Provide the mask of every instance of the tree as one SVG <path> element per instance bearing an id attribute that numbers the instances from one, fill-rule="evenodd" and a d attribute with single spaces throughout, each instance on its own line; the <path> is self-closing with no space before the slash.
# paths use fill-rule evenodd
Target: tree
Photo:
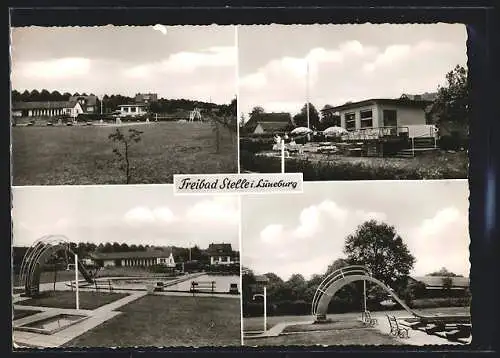
<path id="1" fill-rule="evenodd" d="M 444 267 L 443 267 L 438 271 L 427 274 L 427 276 L 435 276 L 452 277 L 462 277 L 462 275 L 458 275 L 454 273 L 449 271 Z"/>
<path id="2" fill-rule="evenodd" d="M 349 235 L 346 239 L 344 249 L 350 264 L 366 265 L 371 271 L 374 277 L 389 285 L 393 284 L 405 278 L 413 267 L 415 259 L 412 255 L 400 236 L 396 233 L 395 228 L 384 223 L 380 223 L 375 220 L 371 220 L 359 225 L 354 234 Z"/>
<path id="3" fill-rule="evenodd" d="M 307 127 L 307 102 L 302 108 L 299 113 L 294 116 L 293 119 L 295 126 L 300 127 Z M 309 103 L 309 127 L 312 129 L 316 129 L 320 123 L 320 120 L 318 112 L 313 104 Z"/>
<path id="4" fill-rule="evenodd" d="M 129 184 L 131 180 L 131 174 L 130 157 L 129 159 L 130 152 L 130 148 L 134 143 L 138 143 L 141 139 L 141 134 L 144 132 L 134 129 L 128 129 L 128 136 L 122 133 L 118 127 L 115 132 L 110 134 L 108 138 L 114 142 L 118 143 L 119 148 L 114 148 L 113 151 L 119 164 L 119 168 L 124 171 L 126 184 Z"/>
<path id="5" fill-rule="evenodd" d="M 249 114 L 249 118 L 250 120 L 256 116 L 265 112 L 264 108 L 260 106 L 254 106 Z"/>
<path id="6" fill-rule="evenodd" d="M 467 125 L 469 120 L 469 110 L 468 106 L 469 92 L 469 86 L 467 70 L 463 66 L 457 65 L 454 69 L 446 74 L 447 86 L 439 87 L 438 90 L 437 96 L 432 105 L 430 110 L 430 114 L 433 122 L 438 125 L 448 122 Z"/>

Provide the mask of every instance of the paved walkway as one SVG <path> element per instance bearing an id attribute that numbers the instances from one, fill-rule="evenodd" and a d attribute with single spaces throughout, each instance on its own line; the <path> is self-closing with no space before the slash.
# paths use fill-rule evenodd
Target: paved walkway
<path id="1" fill-rule="evenodd" d="M 58 314 L 66 314 L 87 315 L 88 318 L 80 322 L 51 335 L 47 335 L 30 332 L 17 331 L 13 330 L 13 341 L 22 346 L 47 348 L 50 347 L 58 347 L 121 313 L 115 310 L 146 295 L 148 292 L 135 292 L 125 297 L 93 310 L 86 310 L 66 309 L 39 307 L 14 305 L 14 308 L 34 310 L 39 310 L 43 312 L 14 321 L 13 327 L 15 327 L 41 319 L 51 317 Z"/>
<path id="2" fill-rule="evenodd" d="M 396 340 L 402 343 L 409 345 L 444 345 L 442 344 L 451 345 L 459 345 L 461 343 L 451 342 L 444 338 L 439 337 L 434 335 L 430 335 L 422 331 L 409 328 L 409 338 L 405 338 L 395 337 Z M 376 318 L 378 323 L 374 328 L 376 328 L 385 334 L 390 335 L 390 325 L 387 318 L 384 314 L 377 314 L 372 312 L 372 318 Z M 405 318 L 408 318 L 408 314 L 404 315 L 394 315 L 400 321 Z"/>
<path id="3" fill-rule="evenodd" d="M 254 334 L 247 336 L 243 337 L 246 339 L 259 338 L 276 337 L 280 335 L 284 330 L 287 326 L 302 325 L 312 324 L 315 322 L 312 320 L 308 321 L 304 321 L 286 322 L 281 322 L 269 329 L 265 332 L 263 332 L 260 334 Z"/>

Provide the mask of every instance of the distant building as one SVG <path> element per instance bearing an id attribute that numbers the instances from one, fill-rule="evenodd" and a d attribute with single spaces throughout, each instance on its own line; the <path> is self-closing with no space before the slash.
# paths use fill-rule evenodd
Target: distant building
<path id="1" fill-rule="evenodd" d="M 139 267 L 144 266 L 144 267 L 156 265 L 163 265 L 167 267 L 175 268 L 176 264 L 173 255 L 172 250 L 150 250 L 146 251 L 126 252 L 100 253 L 98 252 L 89 254 L 95 265 L 104 267 L 108 266 L 125 267 Z"/>
<path id="2" fill-rule="evenodd" d="M 120 116 L 127 117 L 132 117 L 144 115 L 147 113 L 147 109 L 146 105 L 142 104 L 128 104 L 124 105 L 119 105 L 118 107 L 120 112 Z"/>
<path id="3" fill-rule="evenodd" d="M 270 113 L 259 113 L 255 114 L 244 124 L 245 130 L 249 133 L 259 134 L 266 133 L 278 133 L 287 131 L 293 129 L 293 124 L 292 119 L 290 113 L 276 113 L 272 112 Z"/>
<path id="4" fill-rule="evenodd" d="M 211 243 L 208 248 L 207 252 L 210 258 L 210 265 L 226 265 L 235 264 L 239 263 L 239 256 L 238 252 L 232 250 L 231 244 L 221 243 L 217 244 Z"/>
<path id="5" fill-rule="evenodd" d="M 445 290 L 445 284 L 447 278 L 451 280 L 449 289 L 454 290 L 465 290 L 469 288 L 470 283 L 468 277 L 461 277 L 439 276 L 413 276 L 409 279 L 419 282 L 424 283 L 426 290 Z"/>
<path id="6" fill-rule="evenodd" d="M 63 116 L 75 118 L 80 114 L 84 113 L 82 106 L 78 101 L 48 101 L 46 102 L 19 102 L 13 103 L 12 110 L 12 115 L 15 117 L 63 117 Z"/>
<path id="7" fill-rule="evenodd" d="M 159 101 L 158 100 L 158 95 L 155 93 L 139 93 L 135 95 L 135 103 L 146 104 L 147 104 Z"/>
<path id="8" fill-rule="evenodd" d="M 98 99 L 97 96 L 93 95 L 89 95 L 87 96 L 71 96 L 69 100 L 69 101 L 74 102 L 78 102 L 81 106 L 84 113 L 99 113 L 98 103 Z"/>

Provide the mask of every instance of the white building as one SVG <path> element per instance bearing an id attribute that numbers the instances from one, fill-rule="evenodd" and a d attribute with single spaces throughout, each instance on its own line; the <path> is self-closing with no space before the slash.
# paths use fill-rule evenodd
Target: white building
<path id="1" fill-rule="evenodd" d="M 12 109 L 12 115 L 16 117 L 68 117 L 75 118 L 84 112 L 81 104 L 77 101 L 48 101 L 46 102 L 18 102 L 13 104 Z"/>
<path id="2" fill-rule="evenodd" d="M 112 266 L 121 267 L 145 267 L 157 265 L 167 266 L 165 267 L 175 268 L 176 264 L 171 250 L 148 250 L 146 251 L 124 252 L 102 253 L 93 253 L 90 255 L 94 263 L 99 266 L 108 267 Z"/>
<path id="3" fill-rule="evenodd" d="M 147 114 L 147 106 L 144 104 L 127 104 L 125 105 L 119 105 L 120 116 L 125 117 L 134 117 L 143 115 Z"/>

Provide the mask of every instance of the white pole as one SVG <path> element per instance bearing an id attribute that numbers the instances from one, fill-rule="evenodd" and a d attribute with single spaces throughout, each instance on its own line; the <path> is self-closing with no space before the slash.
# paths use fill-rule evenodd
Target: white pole
<path id="1" fill-rule="evenodd" d="M 309 105 L 309 63 L 307 60 L 306 78 L 306 99 L 307 121 L 307 128 L 310 128 L 310 124 Z"/>
<path id="2" fill-rule="evenodd" d="M 364 300 L 363 304 L 364 312 L 368 311 L 367 310 L 366 299 L 366 280 L 363 280 L 363 296 Z"/>
<path id="3" fill-rule="evenodd" d="M 76 310 L 79 310 L 79 292 L 78 273 L 78 256 L 79 255 L 75 254 L 75 278 L 76 296 Z"/>
<path id="4" fill-rule="evenodd" d="M 285 173 L 285 143 L 283 138 L 281 141 L 281 172 L 284 173 Z"/>
<path id="5" fill-rule="evenodd" d="M 264 286 L 264 296 L 263 294 L 264 301 L 263 299 L 264 305 L 264 334 L 267 330 L 267 301 L 266 286 Z"/>

